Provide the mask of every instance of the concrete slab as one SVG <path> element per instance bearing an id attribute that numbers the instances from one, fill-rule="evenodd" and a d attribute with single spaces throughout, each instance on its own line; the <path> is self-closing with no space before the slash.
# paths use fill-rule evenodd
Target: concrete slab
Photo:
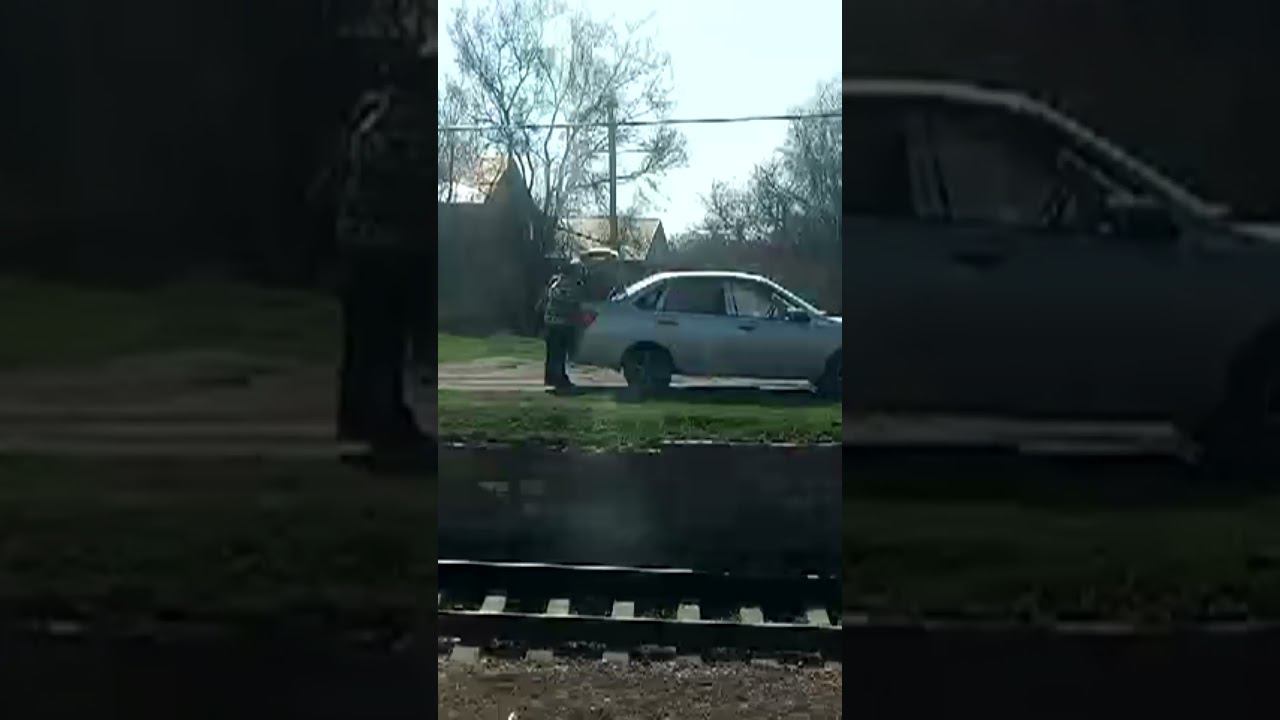
<path id="1" fill-rule="evenodd" d="M 806 611 L 806 621 L 811 625 L 822 627 L 831 627 L 831 622 L 829 615 L 825 609 L 821 608 L 812 608 Z"/>
<path id="2" fill-rule="evenodd" d="M 570 600 L 566 598 L 555 598 L 549 600 L 547 606 L 545 614 L 551 616 L 568 616 L 570 611 Z"/>
<path id="3" fill-rule="evenodd" d="M 478 664 L 480 657 L 480 651 L 479 647 L 458 645 L 453 647 L 449 657 L 450 662 L 468 665 Z"/>
<path id="4" fill-rule="evenodd" d="M 550 663 L 555 661 L 555 656 L 553 650 L 543 649 L 538 649 L 534 650 L 529 650 L 526 655 L 527 661 L 542 663 Z"/>
<path id="5" fill-rule="evenodd" d="M 614 619 L 634 619 L 635 615 L 635 603 L 632 601 L 614 601 L 611 616 Z"/>
<path id="6" fill-rule="evenodd" d="M 507 598 L 501 595 L 490 595 L 485 597 L 479 612 L 490 613 L 502 613 L 505 609 Z"/>
<path id="7" fill-rule="evenodd" d="M 739 612 L 739 623 L 758 625 L 764 623 L 764 617 L 761 608 L 757 607 L 742 607 Z"/>
<path id="8" fill-rule="evenodd" d="M 687 604 L 681 603 L 677 611 L 677 620 L 683 622 L 695 622 L 701 620 L 699 604 Z"/>
<path id="9" fill-rule="evenodd" d="M 630 660 L 630 656 L 628 652 L 609 651 L 603 652 L 602 660 L 607 663 L 621 664 L 624 665 L 629 664 Z"/>

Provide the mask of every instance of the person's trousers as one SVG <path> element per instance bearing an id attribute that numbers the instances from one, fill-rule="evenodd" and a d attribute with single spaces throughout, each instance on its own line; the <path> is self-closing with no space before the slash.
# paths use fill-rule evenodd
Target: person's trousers
<path id="1" fill-rule="evenodd" d="M 558 325 L 549 325 L 546 329 L 546 359 L 544 365 L 544 384 L 558 387 L 570 384 L 570 380 L 567 373 L 567 360 L 573 344 L 575 331 L 572 326 Z"/>
<path id="2" fill-rule="evenodd" d="M 414 440 L 419 434 L 414 416 L 406 400 L 404 378 L 416 316 L 425 310 L 416 307 L 418 298 L 412 290 L 424 281 L 413 276 L 417 263 L 407 262 L 402 254 L 365 251 L 350 255 L 342 294 L 343 352 L 340 374 L 338 432 L 340 439 L 385 444 Z"/>

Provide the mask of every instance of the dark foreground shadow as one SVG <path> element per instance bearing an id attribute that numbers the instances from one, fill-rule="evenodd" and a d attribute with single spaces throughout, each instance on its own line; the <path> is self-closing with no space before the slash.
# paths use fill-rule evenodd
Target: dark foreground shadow
<path id="1" fill-rule="evenodd" d="M 1106 456 L 1059 457 L 1027 455 L 989 450 L 962 451 L 953 449 L 934 451 L 922 449 L 872 450 L 845 446 L 842 459 L 844 501 L 860 498 L 912 502 L 1009 502 L 1030 506 L 1081 508 L 1139 509 L 1162 507 L 1229 505 L 1278 494 L 1275 484 L 1216 481 L 1190 465 L 1173 458 L 1153 456 L 1110 457 Z"/>
<path id="2" fill-rule="evenodd" d="M 1277 703 L 1266 672 L 1280 659 L 1280 640 L 1274 633 L 1242 634 L 1173 633 L 1149 636 L 1059 636 L 1036 632 L 928 631 L 919 629 L 845 630 L 843 655 L 845 706 L 861 708 L 866 717 L 930 717 L 942 710 L 949 716 L 959 709 L 977 709 L 979 717 L 1044 718 L 1123 717 L 1273 717 L 1276 713 L 1259 710 Z"/>
<path id="3" fill-rule="evenodd" d="M 285 718 L 430 718 L 435 688 L 429 672 L 436 661 L 426 655 L 425 647 L 395 650 L 322 642 L 278 642 L 103 640 L 24 635 L 0 637 L 0 701 L 5 717 L 126 718 L 149 719 L 258 717 Z"/>

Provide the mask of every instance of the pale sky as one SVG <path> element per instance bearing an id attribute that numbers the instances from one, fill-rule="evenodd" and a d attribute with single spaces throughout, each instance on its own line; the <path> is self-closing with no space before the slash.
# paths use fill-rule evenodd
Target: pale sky
<path id="1" fill-rule="evenodd" d="M 813 97 L 819 83 L 840 78 L 842 59 L 842 4 L 840 0 L 789 0 L 783 3 L 735 0 L 571 0 L 570 5 L 586 8 L 597 19 L 639 20 L 653 14 L 647 26 L 659 48 L 671 56 L 673 118 L 782 114 Z M 681 126 L 687 145 L 688 163 L 662 177 L 651 215 L 662 219 L 668 235 L 686 230 L 704 217 L 701 197 L 708 193 L 714 179 L 743 183 L 754 166 L 765 159 L 784 141 L 787 123 L 782 120 L 746 123 Z M 459 4 L 474 8 L 484 4 L 475 0 L 440 0 L 439 78 L 457 73 L 455 53 L 445 28 Z M 628 207 L 629 188 L 620 184 L 618 205 L 620 211 Z M 619 154 L 620 171 L 633 160 Z"/>

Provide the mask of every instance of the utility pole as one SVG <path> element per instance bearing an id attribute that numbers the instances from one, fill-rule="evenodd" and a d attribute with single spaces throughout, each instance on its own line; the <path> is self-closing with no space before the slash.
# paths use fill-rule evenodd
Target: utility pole
<path id="1" fill-rule="evenodd" d="M 623 274 L 624 263 L 622 242 L 618 230 L 617 205 L 617 180 L 616 119 L 615 115 L 616 107 L 616 97 L 612 97 L 607 105 L 609 168 L 609 219 L 610 245 L 618 253 L 614 265 L 614 285 L 625 285 Z"/>
<path id="2" fill-rule="evenodd" d="M 618 261 L 622 261 L 622 249 L 618 233 L 616 192 L 617 188 L 616 155 L 616 120 L 615 115 L 616 101 L 611 99 L 607 105 L 609 168 L 609 212 L 610 244 L 618 253 Z"/>

